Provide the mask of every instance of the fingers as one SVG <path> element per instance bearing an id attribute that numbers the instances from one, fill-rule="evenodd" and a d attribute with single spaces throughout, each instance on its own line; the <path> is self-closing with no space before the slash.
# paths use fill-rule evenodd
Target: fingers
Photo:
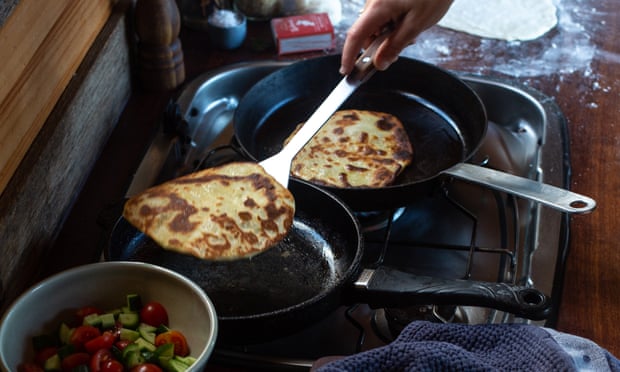
<path id="1" fill-rule="evenodd" d="M 418 18 L 420 18 L 418 13 L 409 12 L 405 15 L 396 25 L 393 31 L 380 47 L 374 57 L 373 63 L 378 70 L 384 70 L 397 60 L 403 49 L 414 43 L 415 39 L 426 27 Z"/>
<path id="2" fill-rule="evenodd" d="M 351 72 L 353 68 L 356 59 L 361 49 L 367 46 L 372 39 L 373 35 L 380 33 L 384 26 L 392 20 L 391 15 L 385 7 L 376 6 L 376 1 L 369 0 L 366 5 L 365 9 L 360 16 L 348 30 L 343 48 L 342 55 L 340 73 L 345 75 Z"/>
<path id="3" fill-rule="evenodd" d="M 403 29 L 402 24 L 399 24 L 392 32 L 379 48 L 376 53 L 373 60 L 376 69 L 381 71 L 385 70 L 398 59 L 399 55 L 404 48 L 411 44 L 415 40 L 411 36 L 412 34 Z"/>
<path id="4" fill-rule="evenodd" d="M 359 52 L 363 46 L 365 42 L 366 38 L 362 31 L 357 29 L 357 24 L 354 24 L 349 30 L 347 34 L 343 48 L 341 62 L 340 73 L 344 75 L 348 74 L 352 71 L 355 61 Z"/>
<path id="5" fill-rule="evenodd" d="M 404 48 L 413 43 L 419 34 L 439 21 L 448 10 L 453 0 L 368 0 L 364 10 L 349 30 L 346 37 L 342 53 L 340 73 L 345 75 L 351 72 L 358 54 L 361 49 L 369 44 L 372 35 L 380 32 L 386 24 L 391 23 L 395 24 L 395 28 L 389 37 L 382 43 L 374 57 L 373 62 L 378 70 L 385 70 L 396 60 Z"/>

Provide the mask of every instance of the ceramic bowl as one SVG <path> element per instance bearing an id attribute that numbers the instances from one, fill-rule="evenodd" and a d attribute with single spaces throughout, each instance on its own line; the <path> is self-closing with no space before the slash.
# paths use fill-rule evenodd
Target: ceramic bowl
<path id="1" fill-rule="evenodd" d="M 140 295 L 143 302 L 158 301 L 166 308 L 169 318 L 169 327 L 180 331 L 186 336 L 191 355 L 197 359 L 191 367 L 190 371 L 199 371 L 203 370 L 214 348 L 218 329 L 216 313 L 212 302 L 201 288 L 189 279 L 173 271 L 148 263 L 122 262 L 102 262 L 80 266 L 58 273 L 33 286 L 16 299 L 4 314 L 0 323 L 0 370 L 17 371 L 17 367 L 21 362 L 34 360 L 34 353 L 31 341 L 33 336 L 52 332 L 65 320 L 70 319 L 77 309 L 84 306 L 95 306 L 102 309 L 115 309 L 125 304 L 127 294 L 135 293 Z"/>
<path id="2" fill-rule="evenodd" d="M 229 50 L 235 49 L 241 46 L 246 38 L 247 26 L 247 19 L 243 14 L 227 10 L 217 10 L 208 17 L 208 31 L 209 37 L 213 45 L 220 49 Z"/>

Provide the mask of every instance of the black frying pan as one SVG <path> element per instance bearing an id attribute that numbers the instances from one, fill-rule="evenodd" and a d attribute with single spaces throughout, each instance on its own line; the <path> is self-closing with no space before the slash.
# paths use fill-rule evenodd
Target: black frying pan
<path id="1" fill-rule="evenodd" d="M 203 288 L 214 303 L 218 317 L 219 328 L 218 341 L 231 344 L 246 344 L 267 340 L 294 332 L 322 318 L 343 304 L 361 302 L 374 306 L 428 304 L 444 304 L 485 306 L 510 312 L 526 318 L 544 319 L 550 309 L 550 300 L 537 290 L 504 284 L 457 280 L 447 280 L 417 276 L 383 267 L 372 269 L 362 268 L 363 242 L 358 223 L 351 211 L 338 199 L 321 189 L 303 181 L 291 180 L 289 187 L 296 200 L 296 214 L 293 227 L 285 240 L 269 250 L 250 259 L 224 262 L 205 261 L 192 257 L 164 250 L 122 218 L 118 221 L 111 234 L 105 254 L 107 260 L 137 260 L 164 266 L 187 276 Z"/>
<path id="2" fill-rule="evenodd" d="M 339 197 L 354 210 L 363 211 L 388 209 L 408 204 L 433 189 L 440 175 L 451 175 L 544 203 L 566 212 L 586 212 L 594 208 L 595 202 L 589 198 L 523 178 L 465 163 L 479 147 L 486 133 L 487 123 L 485 108 L 476 93 L 464 82 L 453 74 L 435 66 L 409 58 L 401 58 L 386 71 L 378 72 L 355 92 L 341 107 L 386 112 L 398 117 L 403 123 L 414 149 L 413 162 L 402 172 L 393 185 L 380 188 L 324 188 Z M 254 160 L 261 161 L 278 152 L 284 140 L 298 124 L 305 121 L 343 77 L 338 74 L 339 54 L 297 62 L 278 70 L 259 81 L 246 93 L 240 102 L 233 119 L 235 137 L 242 150 Z"/>

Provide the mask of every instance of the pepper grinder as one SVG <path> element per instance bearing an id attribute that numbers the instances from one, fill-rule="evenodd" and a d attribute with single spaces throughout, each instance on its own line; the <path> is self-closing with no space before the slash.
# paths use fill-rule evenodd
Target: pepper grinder
<path id="1" fill-rule="evenodd" d="M 139 77 L 144 88 L 151 90 L 162 91 L 171 90 L 182 84 L 185 78 L 185 72 L 183 52 L 179 36 L 181 24 L 179 11 L 175 0 L 137 0 L 135 8 L 135 22 L 138 39 L 138 58 Z"/>

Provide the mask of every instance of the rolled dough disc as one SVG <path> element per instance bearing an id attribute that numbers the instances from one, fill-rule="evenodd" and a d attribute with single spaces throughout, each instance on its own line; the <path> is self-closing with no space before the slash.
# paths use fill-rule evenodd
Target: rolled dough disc
<path id="1" fill-rule="evenodd" d="M 445 16 L 439 21 L 438 25 L 454 30 L 478 36 L 511 41 L 516 40 L 533 40 L 543 35 L 557 25 L 558 20 L 556 14 L 557 10 L 552 0 L 490 0 L 486 1 L 476 0 L 455 0 Z"/>

